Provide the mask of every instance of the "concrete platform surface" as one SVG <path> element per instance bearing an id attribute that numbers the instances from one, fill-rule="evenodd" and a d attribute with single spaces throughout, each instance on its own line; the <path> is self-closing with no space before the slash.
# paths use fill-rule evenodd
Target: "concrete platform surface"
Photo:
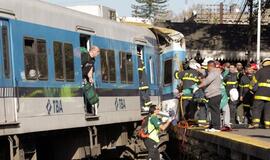
<path id="1" fill-rule="evenodd" d="M 260 140 L 269 142 L 270 144 L 270 129 L 234 129 L 231 133 L 237 134 L 239 135 L 246 136 Z"/>

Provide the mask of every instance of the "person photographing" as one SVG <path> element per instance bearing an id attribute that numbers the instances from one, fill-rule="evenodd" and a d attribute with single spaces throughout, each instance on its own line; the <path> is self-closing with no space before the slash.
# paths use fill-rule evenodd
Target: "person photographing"
<path id="1" fill-rule="evenodd" d="M 159 132 L 162 131 L 166 130 L 166 129 L 170 124 L 175 117 L 170 117 L 166 122 L 162 124 L 158 117 L 159 111 L 160 113 L 160 109 L 159 107 L 155 105 L 151 105 L 149 109 L 149 115 L 150 117 L 148 119 L 147 128 L 149 132 L 149 136 L 144 141 L 144 143 L 148 151 L 148 160 L 160 160 L 160 154 L 158 150 L 158 144 L 160 141 L 159 136 Z"/>

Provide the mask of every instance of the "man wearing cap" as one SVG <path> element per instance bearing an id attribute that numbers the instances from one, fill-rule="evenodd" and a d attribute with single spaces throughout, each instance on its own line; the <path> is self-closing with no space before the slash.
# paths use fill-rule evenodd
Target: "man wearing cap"
<path id="1" fill-rule="evenodd" d="M 177 71 L 174 74 L 175 78 L 181 80 L 181 85 L 183 89 L 179 92 L 183 92 L 183 90 L 190 89 L 194 84 L 198 84 L 200 80 L 198 79 L 201 77 L 201 73 L 196 70 L 199 68 L 199 64 L 194 60 L 190 60 L 189 63 L 189 69 L 181 72 Z M 194 119 L 194 115 L 197 109 L 196 104 L 196 103 L 192 101 L 192 92 L 190 93 L 185 93 L 182 95 L 183 105 L 182 103 L 184 115 L 181 115 L 182 121 L 185 116 L 185 119 Z"/>
<path id="2" fill-rule="evenodd" d="M 244 113 L 245 122 L 247 122 L 247 124 L 251 124 L 251 111 L 250 109 L 253 103 L 253 94 L 249 89 L 249 85 L 251 81 L 254 74 L 254 69 L 252 65 L 250 64 L 248 64 L 245 68 L 245 73 L 241 78 L 239 86 L 240 90 L 239 88 L 240 101 L 243 105 Z"/>
<path id="3" fill-rule="evenodd" d="M 250 89 L 253 89 L 254 93 L 255 92 L 253 108 L 252 109 L 253 116 L 252 117 L 252 126 L 251 124 L 250 128 L 258 128 L 259 126 L 261 114 L 264 113 L 264 124 L 266 129 L 269 129 L 270 127 L 270 58 L 265 58 L 262 63 L 262 68 L 258 71 L 256 73 L 253 77 L 251 82 L 250 85 Z"/>

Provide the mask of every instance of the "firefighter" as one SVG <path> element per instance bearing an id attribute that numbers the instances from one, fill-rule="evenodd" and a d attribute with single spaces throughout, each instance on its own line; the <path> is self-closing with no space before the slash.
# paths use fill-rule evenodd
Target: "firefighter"
<path id="1" fill-rule="evenodd" d="M 139 81 L 139 85 L 140 99 L 142 106 L 142 111 L 148 111 L 150 106 L 152 105 L 152 101 L 150 100 L 150 96 L 148 83 L 145 71 L 145 65 L 143 61 L 143 57 L 142 50 L 138 49 L 137 51 L 138 61 L 138 65 Z"/>
<path id="2" fill-rule="evenodd" d="M 180 91 L 191 89 L 194 84 L 198 84 L 200 82 L 199 78 L 201 75 L 202 74 L 195 69 L 198 69 L 200 67 L 198 63 L 194 60 L 190 60 L 189 63 L 189 67 L 188 69 L 181 72 L 177 71 L 174 74 L 175 78 L 181 80 L 181 85 L 182 90 Z M 193 101 L 192 100 L 192 92 L 188 93 L 184 93 L 182 96 L 183 103 L 182 103 L 184 115 L 181 115 L 182 121 L 184 116 L 185 120 L 194 119 L 194 115 L 197 109 L 197 106 L 195 102 Z"/>
<path id="3" fill-rule="evenodd" d="M 253 76 L 254 72 L 254 65 L 250 65 L 252 64 L 245 66 L 245 73 L 241 78 L 239 86 L 239 88 L 240 102 L 242 103 L 244 111 L 244 119 L 247 124 L 251 124 L 252 120 L 251 119 L 251 107 L 253 103 L 253 95 L 250 91 L 249 89 L 249 85 Z"/>
<path id="4" fill-rule="evenodd" d="M 236 109 L 238 102 L 238 101 L 231 97 L 234 92 L 231 91 L 237 91 L 238 85 L 238 80 L 237 73 L 236 69 L 234 65 L 230 65 L 229 68 L 229 74 L 225 77 L 224 78 L 224 83 L 227 93 L 230 97 L 229 103 L 230 111 L 230 116 L 231 116 L 230 120 L 232 124 L 236 124 Z"/>
<path id="5" fill-rule="evenodd" d="M 258 128 L 259 126 L 261 114 L 264 113 L 264 118 L 263 116 L 265 128 L 268 129 L 270 128 L 270 58 L 265 58 L 262 62 L 262 68 L 254 75 L 250 84 L 250 88 L 251 90 L 252 88 L 255 93 L 253 106 L 252 111 L 253 114 L 252 119 L 252 124 L 249 128 Z"/>

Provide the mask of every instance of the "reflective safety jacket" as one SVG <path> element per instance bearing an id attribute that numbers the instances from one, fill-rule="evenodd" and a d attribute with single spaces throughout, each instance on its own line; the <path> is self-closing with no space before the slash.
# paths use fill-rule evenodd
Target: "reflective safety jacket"
<path id="1" fill-rule="evenodd" d="M 188 89 L 195 84 L 199 84 L 200 82 L 199 77 L 203 76 L 202 75 L 201 73 L 196 70 L 192 69 L 188 69 L 190 70 L 185 70 L 181 72 L 176 72 L 175 74 L 175 78 L 181 80 L 182 82 L 183 89 Z M 185 99 L 192 99 L 192 94 L 188 95 L 183 95 L 182 98 Z"/>
<path id="2" fill-rule="evenodd" d="M 257 84 L 257 88 L 255 92 L 255 96 L 254 99 L 259 100 L 270 101 L 270 66 L 265 66 L 267 67 L 264 67 L 258 71 L 256 73 L 253 77 L 251 82 L 250 84 L 250 88 L 254 88 Z"/>
<path id="3" fill-rule="evenodd" d="M 158 132 L 159 134 L 159 128 L 161 123 L 156 115 L 153 115 L 149 118 L 147 127 L 149 135 L 149 138 L 153 140 L 157 143 L 159 143 L 160 139 L 159 138 Z"/>
<path id="4" fill-rule="evenodd" d="M 245 97 L 248 92 L 249 94 L 249 86 L 252 79 L 253 75 L 243 75 L 241 78 L 239 86 L 240 90 L 239 91 L 239 96 Z"/>
<path id="5" fill-rule="evenodd" d="M 229 95 L 230 90 L 234 88 L 236 88 L 237 90 L 238 86 L 238 78 L 237 73 L 229 73 L 224 79 L 224 84 L 226 88 L 227 94 Z"/>

